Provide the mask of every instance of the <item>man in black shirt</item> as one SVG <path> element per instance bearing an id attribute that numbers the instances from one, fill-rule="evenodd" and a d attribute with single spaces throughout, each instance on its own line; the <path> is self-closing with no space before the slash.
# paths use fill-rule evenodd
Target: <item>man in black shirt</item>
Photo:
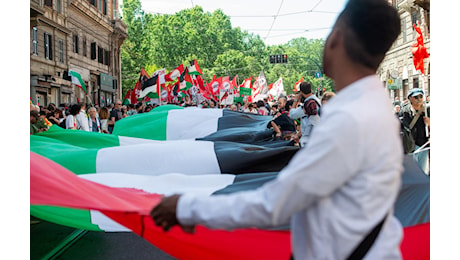
<path id="1" fill-rule="evenodd" d="M 409 91 L 408 96 L 410 103 L 402 108 L 401 111 L 402 121 L 405 126 L 411 129 L 415 142 L 415 151 L 424 145 L 425 148 L 429 147 L 429 138 L 430 116 L 430 107 L 424 103 L 423 99 L 424 93 L 423 89 L 418 88 L 414 88 Z M 414 157 L 424 172 L 428 174 L 429 170 L 428 150 L 427 150 L 414 154 Z M 412 122 L 417 115 L 419 114 L 417 121 Z"/>
<path id="2" fill-rule="evenodd" d="M 122 115 L 121 108 L 122 104 L 121 100 L 117 100 L 115 104 L 115 107 L 111 110 L 110 115 L 110 119 L 108 122 L 108 130 L 111 135 L 112 132 L 116 121 L 122 119 Z"/>

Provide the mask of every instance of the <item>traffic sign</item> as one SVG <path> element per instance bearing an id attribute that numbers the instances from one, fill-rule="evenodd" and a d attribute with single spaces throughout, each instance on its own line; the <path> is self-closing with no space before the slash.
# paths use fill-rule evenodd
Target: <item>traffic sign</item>
<path id="1" fill-rule="evenodd" d="M 321 78 L 322 77 L 322 73 L 320 72 L 316 72 L 315 75 L 316 78 Z"/>

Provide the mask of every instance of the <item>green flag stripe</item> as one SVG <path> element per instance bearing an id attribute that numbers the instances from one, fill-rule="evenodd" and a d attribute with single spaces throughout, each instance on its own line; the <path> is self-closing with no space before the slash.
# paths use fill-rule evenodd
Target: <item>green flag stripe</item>
<path id="1" fill-rule="evenodd" d="M 148 113 L 143 113 L 130 116 L 116 122 L 114 129 L 112 134 L 121 136 L 125 136 L 142 138 L 154 140 L 166 140 L 167 122 L 168 114 L 170 110 L 179 109 L 185 109 L 179 106 L 171 105 L 163 105 L 165 106 L 160 106 Z"/>
<path id="2" fill-rule="evenodd" d="M 89 149 L 76 146 L 54 139 L 41 136 L 36 136 L 32 135 L 30 141 L 30 150 L 36 153 L 48 158 L 53 161 L 54 161 L 73 172 L 77 174 L 93 173 L 96 172 L 96 158 L 98 149 Z"/>
<path id="3" fill-rule="evenodd" d="M 93 231 L 103 231 L 96 225 L 91 223 L 91 214 L 88 210 L 65 208 L 61 207 L 47 206 L 40 206 L 30 205 L 30 214 L 34 216 L 45 220 L 54 223 L 79 229 L 83 229 Z"/>
<path id="4" fill-rule="evenodd" d="M 120 145 L 118 136 L 101 133 L 94 132 L 80 131 L 65 129 L 55 125 L 52 125 L 48 130 L 36 135 L 55 139 L 73 145 L 86 148 L 100 148 L 118 146 Z"/>

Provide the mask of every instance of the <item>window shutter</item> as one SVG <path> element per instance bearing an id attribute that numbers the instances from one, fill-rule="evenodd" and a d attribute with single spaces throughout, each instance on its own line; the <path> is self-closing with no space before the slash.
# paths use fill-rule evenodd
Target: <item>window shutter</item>
<path id="1" fill-rule="evenodd" d="M 91 59 L 94 60 L 96 59 L 96 44 L 97 43 L 93 42 L 91 44 Z"/>

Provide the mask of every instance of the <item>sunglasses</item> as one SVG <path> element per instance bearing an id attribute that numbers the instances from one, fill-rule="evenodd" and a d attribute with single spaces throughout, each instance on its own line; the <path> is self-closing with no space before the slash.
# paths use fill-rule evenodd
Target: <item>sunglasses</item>
<path id="1" fill-rule="evenodd" d="M 423 96 L 421 95 L 417 95 L 419 96 L 414 96 L 414 99 L 423 99 Z"/>

